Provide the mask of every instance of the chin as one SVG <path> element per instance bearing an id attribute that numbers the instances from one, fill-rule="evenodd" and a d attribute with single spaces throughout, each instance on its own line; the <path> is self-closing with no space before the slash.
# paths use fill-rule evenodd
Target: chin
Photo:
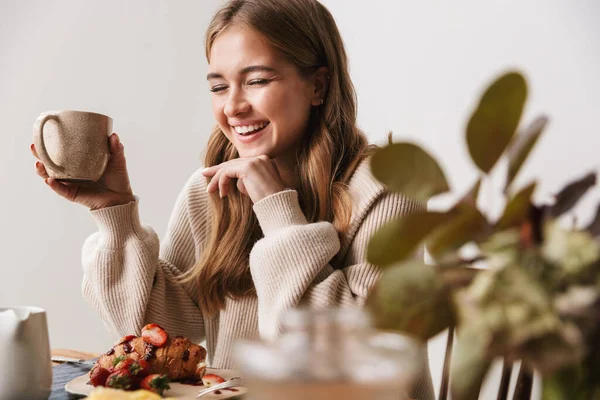
<path id="1" fill-rule="evenodd" d="M 250 149 L 248 148 L 239 147 L 237 148 L 240 158 L 245 158 L 254 157 L 262 155 L 268 155 L 269 157 L 273 158 L 271 150 L 267 148 L 263 147 L 259 147 Z"/>

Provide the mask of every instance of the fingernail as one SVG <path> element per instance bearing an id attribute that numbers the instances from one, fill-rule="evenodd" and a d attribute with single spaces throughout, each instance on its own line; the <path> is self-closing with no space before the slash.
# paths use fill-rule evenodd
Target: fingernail
<path id="1" fill-rule="evenodd" d="M 36 169 L 39 168 L 39 161 L 36 161 L 35 164 L 34 163 Z"/>
<path id="2" fill-rule="evenodd" d="M 34 143 L 30 144 L 30 149 L 33 150 L 34 148 L 34 144 L 32 144 Z"/>
<path id="3" fill-rule="evenodd" d="M 49 184 L 49 178 L 45 178 L 44 181 L 48 186 Z"/>

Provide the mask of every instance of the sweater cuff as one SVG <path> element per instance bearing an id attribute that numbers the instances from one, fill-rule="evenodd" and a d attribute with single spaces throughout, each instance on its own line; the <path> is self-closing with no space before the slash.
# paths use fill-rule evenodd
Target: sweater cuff
<path id="1" fill-rule="evenodd" d="M 264 235 L 267 236 L 282 228 L 294 225 L 305 225 L 308 223 L 306 218 L 300 207 L 298 199 L 298 195 L 297 191 L 288 189 L 266 197 L 254 204 L 253 208 Z"/>
<path id="2" fill-rule="evenodd" d="M 135 200 L 123 205 L 113 206 L 91 211 L 90 212 L 98 225 L 100 233 L 108 246 L 114 248 L 122 248 L 129 237 L 136 237 L 142 239 L 145 237 L 146 233 L 140 222 L 138 205 L 140 199 L 135 195 Z"/>

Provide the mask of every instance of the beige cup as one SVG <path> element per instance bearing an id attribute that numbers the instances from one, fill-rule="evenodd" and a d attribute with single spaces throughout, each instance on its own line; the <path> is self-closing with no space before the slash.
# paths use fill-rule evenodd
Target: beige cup
<path id="1" fill-rule="evenodd" d="M 105 115 L 89 112 L 66 110 L 68 111 L 52 111 L 42 113 L 35 122 L 33 131 L 34 135 L 34 141 L 38 155 L 45 166 L 49 176 L 58 180 L 70 182 L 81 182 L 98 181 L 105 171 L 110 156 L 109 143 L 109 137 L 112 132 L 112 119 Z"/>

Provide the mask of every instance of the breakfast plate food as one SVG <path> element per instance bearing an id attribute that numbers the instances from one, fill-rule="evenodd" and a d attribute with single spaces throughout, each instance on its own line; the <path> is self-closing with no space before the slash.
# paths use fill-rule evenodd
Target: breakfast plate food
<path id="1" fill-rule="evenodd" d="M 143 329 L 140 337 L 133 335 L 126 336 L 117 341 L 109 351 L 99 357 L 89 373 L 74 379 L 64 387 L 67 392 L 80 395 L 90 395 L 96 387 L 100 387 L 125 391 L 135 391 L 141 389 L 177 399 L 194 399 L 200 390 L 239 376 L 235 370 L 206 368 L 206 351 L 202 346 L 192 343 L 189 339 L 182 336 L 171 337 L 157 324 L 148 324 Z M 244 386 L 228 389 L 222 389 L 206 395 L 207 399 L 225 399 L 242 395 L 248 391 Z"/>
<path id="2" fill-rule="evenodd" d="M 111 391 L 109 397 L 101 397 L 102 390 L 98 390 L 98 394 L 95 398 L 92 394 L 95 388 L 89 383 L 89 374 L 86 374 L 74 379 L 67 384 L 65 388 L 68 393 L 86 396 L 90 396 L 91 399 L 100 399 L 117 398 Z M 170 389 L 164 391 L 162 396 L 182 400 L 195 400 L 198 392 L 207 386 L 195 386 L 191 384 L 187 384 L 178 382 L 169 382 Z M 228 399 L 247 394 L 247 388 L 243 387 L 235 387 L 237 388 L 219 390 L 206 395 L 201 399 Z M 213 374 L 222 377 L 225 381 L 238 376 L 236 370 L 218 369 L 208 368 L 206 375 Z M 104 389 L 102 386 L 97 389 Z M 128 397 L 123 396 L 124 399 Z M 125 395 L 127 392 L 123 392 Z M 139 397 L 140 400 L 143 398 Z"/>

